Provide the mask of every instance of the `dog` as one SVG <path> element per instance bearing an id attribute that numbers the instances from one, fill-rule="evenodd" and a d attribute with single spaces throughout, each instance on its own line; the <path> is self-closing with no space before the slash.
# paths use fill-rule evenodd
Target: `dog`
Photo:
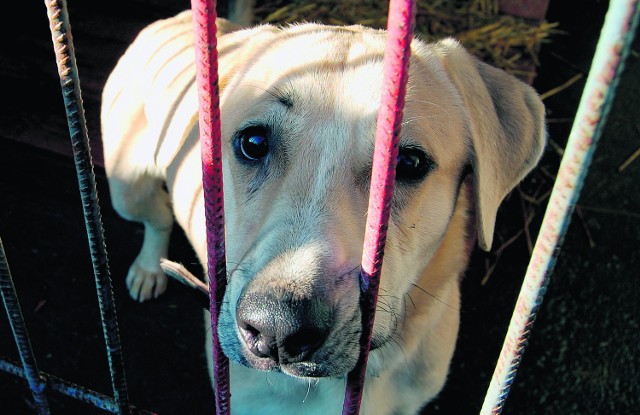
<path id="1" fill-rule="evenodd" d="M 385 31 L 358 26 L 336 27 L 309 23 L 280 27 L 265 24 L 245 29 L 219 18 L 218 23 L 219 78 L 224 174 L 228 283 L 220 313 L 218 334 L 224 353 L 230 358 L 233 414 L 328 414 L 341 412 L 346 374 L 356 365 L 361 324 L 359 268 L 362 252 L 377 113 L 380 102 Z M 497 210 L 505 196 L 536 166 L 546 141 L 544 105 L 532 87 L 474 58 L 451 38 L 430 45 L 416 39 L 412 44 L 409 78 L 377 312 L 362 404 L 363 415 L 416 414 L 439 393 L 445 383 L 459 328 L 460 282 L 468 262 L 470 247 L 476 243 L 486 251 L 491 247 Z M 158 296 L 167 288 L 167 278 L 158 264 L 167 251 L 174 220 L 182 227 L 203 265 L 206 261 L 204 206 L 198 128 L 192 17 L 188 11 L 146 27 L 118 62 L 105 85 L 101 114 L 105 163 L 113 206 L 123 218 L 144 224 L 143 247 L 128 272 L 127 283 L 131 297 L 142 302 Z"/>

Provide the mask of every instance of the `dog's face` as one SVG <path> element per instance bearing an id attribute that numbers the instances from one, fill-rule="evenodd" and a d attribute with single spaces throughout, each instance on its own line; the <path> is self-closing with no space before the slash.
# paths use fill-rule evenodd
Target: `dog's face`
<path id="1" fill-rule="evenodd" d="M 221 113 L 223 124 L 228 283 L 219 321 L 220 340 L 225 353 L 233 360 L 257 369 L 281 371 L 296 377 L 342 376 L 356 366 L 361 328 L 359 265 L 362 253 L 377 114 L 380 101 L 385 33 L 359 27 L 343 28 L 303 25 L 282 29 L 262 27 L 221 37 Z M 406 318 L 408 294 L 427 268 L 448 229 L 467 167 L 473 166 L 476 191 L 485 196 L 476 198 L 480 239 L 484 247 L 490 245 L 496 206 L 513 185 L 535 164 L 542 147 L 541 109 L 532 114 L 528 89 L 522 85 L 507 98 L 502 77 L 481 66 L 451 41 L 434 47 L 414 41 L 394 191 L 374 333 L 374 347 L 380 347 L 398 335 Z M 466 71 L 480 80 L 482 92 L 466 91 Z M 478 94 L 485 108 L 471 108 Z M 479 181 L 478 171 L 489 176 L 489 185 Z M 487 145 L 478 144 L 478 140 L 493 141 Z M 504 140 L 511 148 L 501 150 Z M 515 136 L 527 129 L 526 137 Z M 458 279 L 457 270 L 449 278 Z"/>

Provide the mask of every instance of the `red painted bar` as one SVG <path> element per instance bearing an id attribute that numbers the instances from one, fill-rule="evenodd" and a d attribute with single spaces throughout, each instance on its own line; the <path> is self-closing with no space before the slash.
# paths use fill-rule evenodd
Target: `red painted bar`
<path id="1" fill-rule="evenodd" d="M 196 59 L 199 106 L 199 122 L 202 162 L 204 198 L 207 233 L 208 267 L 211 323 L 213 343 L 212 348 L 215 384 L 215 406 L 217 414 L 230 414 L 230 396 L 229 363 L 221 348 L 218 337 L 218 317 L 226 286 L 226 261 L 224 231 L 224 196 L 223 187 L 219 100 L 216 25 L 216 0 L 191 0 L 194 22 Z"/>
<path id="2" fill-rule="evenodd" d="M 410 47 L 413 36 L 416 9 L 415 0 L 390 0 L 387 28 L 387 40 L 384 58 L 384 73 L 381 104 L 378 113 L 369 202 L 362 261 L 361 277 L 361 307 L 363 315 L 363 331 L 360 342 L 360 357 L 356 366 L 348 375 L 343 408 L 343 415 L 359 413 L 364 385 L 368 355 L 371 343 L 387 229 L 395 181 L 395 171 L 410 59 Z"/>

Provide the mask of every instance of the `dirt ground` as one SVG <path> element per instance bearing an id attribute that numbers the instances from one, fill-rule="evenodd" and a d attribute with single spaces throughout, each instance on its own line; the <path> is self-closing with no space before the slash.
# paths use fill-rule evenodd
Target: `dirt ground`
<path id="1" fill-rule="evenodd" d="M 637 38 L 579 202 L 579 214 L 575 214 L 515 383 L 503 413 L 508 415 L 561 414 L 637 414 L 640 406 L 640 302 L 640 188 L 640 159 L 619 172 L 618 168 L 640 145 L 640 43 Z M 106 358 L 73 163 L 67 155 L 68 137 L 44 6 L 37 2 L 22 2 L 9 11 L 21 25 L 0 49 L 0 78 L 6 106 L 0 112 L 0 232 L 40 370 L 110 395 Z M 127 296 L 123 277 L 141 242 L 142 228 L 119 218 L 111 208 L 103 169 L 95 168 L 109 254 L 131 403 L 160 414 L 203 414 L 213 412 L 210 386 L 205 367 L 202 314 L 191 294 L 172 284 L 167 294 L 155 301 L 137 305 Z M 478 414 L 526 267 L 529 253 L 524 233 L 504 250 L 497 264 L 495 254 L 474 253 L 464 281 L 461 334 L 447 386 L 424 414 Z M 95 9 L 89 2 L 69 2 L 90 136 L 99 138 L 98 117 L 100 91 L 108 73 L 137 31 L 149 22 L 182 10 L 184 1 L 131 1 L 117 0 Z M 543 93 L 588 70 L 607 5 L 605 1 L 587 0 L 571 8 L 566 2 L 551 1 L 547 17 L 564 31 L 542 47 L 535 87 Z M 585 79 L 547 99 L 549 138 L 560 148 L 565 145 Z M 0 372 L 0 414 L 35 414 L 25 381 Z M 497 246 L 522 229 L 523 216 L 520 198 L 515 193 L 500 209 Z M 540 167 L 522 186 L 523 192 L 550 187 L 560 158 L 554 145 L 549 146 Z M 48 396 L 54 414 L 99 414 L 98 410 L 52 392 Z M 193 252 L 178 228 L 172 241 L 170 256 L 200 273 Z M 18 360 L 4 311 L 0 313 L 0 355 Z M 542 217 L 546 200 L 539 205 L 530 228 L 533 239 Z M 487 263 L 497 266 L 484 284 Z M 33 147 L 44 142 L 53 152 Z"/>

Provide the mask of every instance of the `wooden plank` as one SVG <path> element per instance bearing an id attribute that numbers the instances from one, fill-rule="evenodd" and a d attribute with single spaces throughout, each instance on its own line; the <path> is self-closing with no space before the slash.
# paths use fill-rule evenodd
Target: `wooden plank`
<path id="1" fill-rule="evenodd" d="M 540 21 L 544 20 L 547 10 L 549 4 L 549 0 L 500 0 L 499 3 L 500 10 L 504 13 L 514 16 Z"/>

